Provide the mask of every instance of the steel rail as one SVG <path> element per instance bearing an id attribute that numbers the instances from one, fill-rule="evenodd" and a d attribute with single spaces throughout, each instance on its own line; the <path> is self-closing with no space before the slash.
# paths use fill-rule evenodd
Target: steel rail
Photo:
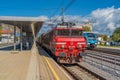
<path id="1" fill-rule="evenodd" d="M 76 63 L 72 65 L 73 67 L 76 66 L 83 70 L 89 74 L 91 74 L 91 78 L 93 76 L 98 79 L 101 80 L 106 80 L 106 79 L 92 71 Z M 66 65 L 71 65 L 69 64 L 61 64 L 61 67 L 69 73 L 67 74 L 70 74 L 73 78 L 75 80 L 83 80 L 83 79 L 79 77 L 80 76 L 76 74 L 66 67 Z M 83 71 L 83 73 L 84 73 L 84 72 Z"/>

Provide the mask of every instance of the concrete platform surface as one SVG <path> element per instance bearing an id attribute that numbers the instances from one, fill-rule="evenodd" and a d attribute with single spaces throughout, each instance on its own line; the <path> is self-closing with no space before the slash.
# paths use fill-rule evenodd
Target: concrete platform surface
<path id="1" fill-rule="evenodd" d="M 48 55 L 46 51 L 45 51 L 41 48 L 39 46 L 39 53 L 40 51 L 39 57 L 39 61 L 40 65 L 39 63 L 40 76 L 40 80 L 72 80 L 72 79 L 59 65 Z"/>
<path id="2" fill-rule="evenodd" d="M 28 69 L 30 61 L 31 53 L 30 51 L 25 51 L 21 52 L 17 51 L 13 52 L 15 51 L 0 51 L 0 80 L 26 80 L 26 77 L 28 73 Z"/>
<path id="3" fill-rule="evenodd" d="M 0 80 L 71 80 L 71 77 L 65 72 L 64 71 L 61 67 L 57 65 L 53 59 L 49 56 L 47 54 L 44 50 L 39 48 L 38 50 L 36 47 L 36 46 L 31 49 L 33 50 L 27 51 L 21 51 L 23 52 L 17 51 L 0 51 Z"/>

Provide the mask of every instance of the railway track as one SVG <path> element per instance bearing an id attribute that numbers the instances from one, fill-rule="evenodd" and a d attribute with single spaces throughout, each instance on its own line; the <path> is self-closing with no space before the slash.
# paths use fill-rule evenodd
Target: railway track
<path id="1" fill-rule="evenodd" d="M 114 64 L 120 66 L 120 60 L 115 59 L 103 56 L 97 55 L 95 55 L 87 54 L 87 56 L 100 60 Z"/>
<path id="2" fill-rule="evenodd" d="M 93 51 L 102 52 L 108 54 L 120 56 L 120 50 L 108 49 L 106 49 L 102 48 L 104 49 L 100 48 L 95 48 L 97 49 L 93 49 Z"/>
<path id="3" fill-rule="evenodd" d="M 61 67 L 72 76 L 74 80 L 107 80 L 105 79 L 110 80 L 119 80 L 120 78 L 120 56 L 117 55 L 119 53 L 114 54 L 116 55 L 112 54 L 107 53 L 103 52 L 105 53 L 98 51 L 91 51 L 89 50 L 86 56 L 87 57 L 86 60 L 84 60 L 82 61 L 88 64 L 92 66 L 90 67 L 94 67 L 92 68 L 97 70 L 88 69 L 90 68 L 85 68 L 85 65 L 84 67 L 79 65 L 80 64 L 72 64 L 74 65 L 68 64 L 62 64 L 62 65 L 60 64 Z M 104 75 L 102 74 L 107 73 L 108 75 Z M 50 52 L 46 50 L 49 54 Z M 97 71 L 100 70 L 100 72 Z M 109 75 L 109 77 L 107 76 Z M 101 73 L 102 72 L 104 73 Z"/>
<path id="4" fill-rule="evenodd" d="M 63 64 L 57 63 L 69 74 L 71 75 L 69 76 L 72 76 L 74 80 L 106 80 L 106 79 L 97 74 L 96 73 L 89 70 L 84 67 L 79 65 L 80 64 L 75 63 L 77 64 Z M 44 48 L 46 52 L 51 53 L 46 49 Z M 48 54 L 51 56 L 53 55 Z M 54 57 L 53 59 L 55 60 Z"/>
<path id="5" fill-rule="evenodd" d="M 120 56 L 114 55 L 110 55 L 105 53 L 93 52 L 90 51 L 90 54 L 93 55 L 98 56 L 112 60 L 115 60 L 119 62 L 120 60 Z M 88 54 L 89 54 L 89 53 L 88 52 Z M 117 59 L 114 59 L 115 58 Z"/>
<path id="6" fill-rule="evenodd" d="M 114 64 L 120 66 L 120 56 L 108 54 L 104 53 L 98 52 L 87 50 L 87 56 L 100 60 Z"/>
<path id="7" fill-rule="evenodd" d="M 105 79 L 99 75 L 98 75 L 95 73 L 89 70 L 84 67 L 79 65 L 80 64 L 74 63 L 76 64 L 63 64 L 61 65 L 64 69 L 65 70 L 76 80 L 107 80 Z"/>
<path id="8" fill-rule="evenodd" d="M 116 55 L 112 55 L 107 53 L 99 52 L 87 50 L 87 53 L 85 58 L 84 61 L 96 67 L 97 68 L 102 70 L 106 72 L 112 74 L 110 75 L 115 75 L 113 76 L 120 79 L 120 56 Z"/>

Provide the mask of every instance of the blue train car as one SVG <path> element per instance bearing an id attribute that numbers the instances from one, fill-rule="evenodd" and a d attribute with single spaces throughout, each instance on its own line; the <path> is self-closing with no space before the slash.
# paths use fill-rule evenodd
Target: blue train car
<path id="1" fill-rule="evenodd" d="M 96 47 L 98 43 L 98 34 L 93 32 L 84 32 L 83 35 L 86 39 L 86 46 L 88 49 L 92 49 Z"/>

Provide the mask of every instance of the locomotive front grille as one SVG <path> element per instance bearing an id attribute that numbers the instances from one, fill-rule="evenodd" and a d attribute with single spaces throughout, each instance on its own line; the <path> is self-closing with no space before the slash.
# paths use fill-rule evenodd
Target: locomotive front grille
<path id="1" fill-rule="evenodd" d="M 75 46 L 69 46 L 69 50 L 71 50 L 75 49 Z"/>

